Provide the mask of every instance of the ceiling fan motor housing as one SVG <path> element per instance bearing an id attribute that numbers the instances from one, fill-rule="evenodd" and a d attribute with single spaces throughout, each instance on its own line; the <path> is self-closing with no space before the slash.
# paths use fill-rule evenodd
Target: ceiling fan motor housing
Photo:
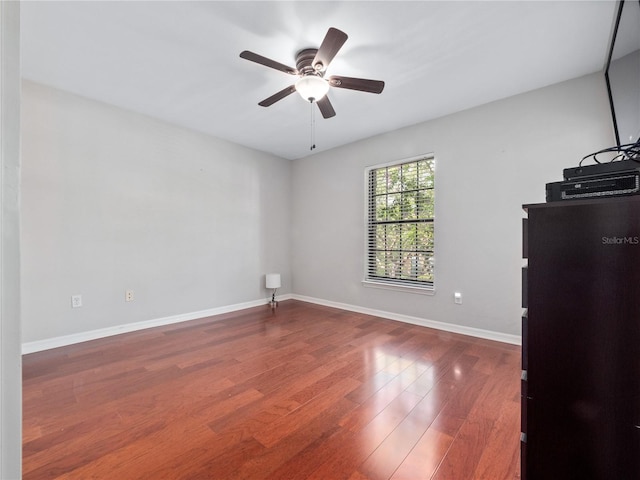
<path id="1" fill-rule="evenodd" d="M 310 75 L 317 75 L 321 77 L 324 75 L 324 66 L 320 63 L 316 64 L 315 69 L 312 63 L 319 49 L 311 48 L 308 49 L 304 49 L 298 52 L 296 56 L 296 67 L 298 71 L 299 75 L 303 76 Z"/>

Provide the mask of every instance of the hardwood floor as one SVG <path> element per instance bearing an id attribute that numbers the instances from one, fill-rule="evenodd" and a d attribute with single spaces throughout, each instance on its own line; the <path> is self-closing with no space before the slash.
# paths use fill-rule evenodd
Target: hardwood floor
<path id="1" fill-rule="evenodd" d="M 25 355 L 23 361 L 23 479 L 165 479 L 454 480 L 519 478 L 520 386 L 520 347 L 468 337 L 292 300 L 280 303 L 274 315 L 266 306 Z"/>

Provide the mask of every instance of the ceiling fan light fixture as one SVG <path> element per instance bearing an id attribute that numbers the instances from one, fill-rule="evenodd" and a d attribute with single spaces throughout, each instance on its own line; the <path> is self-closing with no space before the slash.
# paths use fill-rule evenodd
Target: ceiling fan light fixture
<path id="1" fill-rule="evenodd" d="M 321 77 L 314 75 L 307 75 L 300 78 L 295 84 L 296 91 L 300 94 L 303 99 L 310 102 L 315 102 L 323 98 L 327 93 L 330 87 L 329 83 Z"/>

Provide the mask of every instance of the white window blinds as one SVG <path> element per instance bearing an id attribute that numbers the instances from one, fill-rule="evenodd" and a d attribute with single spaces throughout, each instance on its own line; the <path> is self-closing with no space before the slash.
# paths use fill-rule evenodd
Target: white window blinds
<path id="1" fill-rule="evenodd" d="M 367 261 L 366 280 L 414 286 L 432 287 L 434 280 L 433 260 L 434 256 L 434 158 L 430 155 L 408 162 L 371 169 L 368 173 L 368 208 Z"/>

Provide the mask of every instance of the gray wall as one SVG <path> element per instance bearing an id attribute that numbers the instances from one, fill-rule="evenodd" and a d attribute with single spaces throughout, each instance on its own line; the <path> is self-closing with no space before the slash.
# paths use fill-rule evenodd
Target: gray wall
<path id="1" fill-rule="evenodd" d="M 20 231 L 19 227 L 20 155 L 20 55 L 19 46 L 20 2 L 2 2 L 0 4 L 0 189 L 1 206 L 0 215 L 1 242 L 0 247 L 0 476 L 3 480 L 18 480 L 21 475 L 21 410 L 21 398 L 20 301 Z"/>
<path id="2" fill-rule="evenodd" d="M 264 288 L 264 274 L 273 271 L 282 273 L 283 285 L 280 293 L 290 293 L 290 162 L 272 156 L 24 80 L 22 96 L 22 249 L 23 339 L 25 343 L 95 331 L 188 314 L 204 314 L 218 307 L 265 302 L 269 294 Z M 71 308 L 71 295 L 82 294 L 82 308 Z M 134 290 L 134 302 L 125 302 L 125 290 Z"/>
<path id="3" fill-rule="evenodd" d="M 562 169 L 577 164 L 582 156 L 614 143 L 603 74 L 594 74 L 403 129 L 300 160 L 290 162 L 30 82 L 23 83 L 23 171 L 22 246 L 23 342 L 34 342 L 190 313 L 206 312 L 217 307 L 248 305 L 268 298 L 263 286 L 263 275 L 271 270 L 283 273 L 283 294 L 292 293 L 300 298 L 399 315 L 515 336 L 520 335 L 521 204 L 544 201 L 544 183 L 561 179 Z M 431 152 L 436 155 L 436 294 L 431 296 L 363 287 L 365 167 Z M 70 295 L 82 293 L 84 306 L 72 310 Z M 454 305 L 453 291 L 463 292 L 463 305 Z M 124 302 L 125 289 L 134 289 L 135 301 Z"/>
<path id="4" fill-rule="evenodd" d="M 543 202 L 545 183 L 561 180 L 563 167 L 576 166 L 584 155 L 614 144 L 610 112 L 603 75 L 598 73 L 513 97 L 319 154 L 293 163 L 292 218 L 292 246 L 293 291 L 298 295 L 355 307 L 390 312 L 416 318 L 514 335 L 520 335 L 520 289 L 522 204 Z M 436 293 L 432 296 L 368 288 L 361 284 L 364 271 L 364 168 L 431 152 L 436 156 Z M 463 305 L 454 305 L 453 291 L 463 292 Z"/>

